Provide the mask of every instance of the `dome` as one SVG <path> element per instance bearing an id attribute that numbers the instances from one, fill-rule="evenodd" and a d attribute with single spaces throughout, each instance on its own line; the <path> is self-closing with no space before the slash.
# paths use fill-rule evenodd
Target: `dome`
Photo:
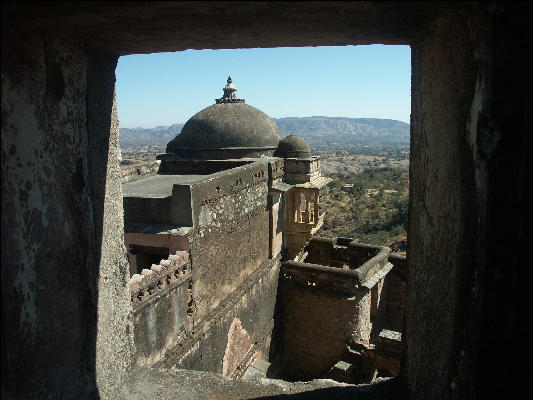
<path id="1" fill-rule="evenodd" d="M 279 142 L 278 146 L 275 152 L 274 151 L 274 156 L 278 157 L 287 158 L 309 158 L 311 154 L 310 148 L 305 140 L 296 135 L 289 135 Z"/>
<path id="2" fill-rule="evenodd" d="M 202 110 L 189 119 L 182 129 L 180 134 L 167 144 L 167 153 L 175 153 L 187 158 L 216 159 L 251 157 L 258 157 L 262 155 L 271 155 L 281 139 L 281 133 L 275 122 L 267 115 L 258 109 L 246 104 L 243 99 L 237 99 L 235 95 L 236 88 L 232 85 L 231 76 L 224 90 L 224 97 L 217 99 L 215 104 Z"/>

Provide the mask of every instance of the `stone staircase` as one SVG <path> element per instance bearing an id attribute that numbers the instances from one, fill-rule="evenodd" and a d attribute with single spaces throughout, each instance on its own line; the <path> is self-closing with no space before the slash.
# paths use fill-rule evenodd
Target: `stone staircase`
<path id="1" fill-rule="evenodd" d="M 401 338 L 401 333 L 386 329 L 382 329 L 379 334 L 376 344 L 367 347 L 363 346 L 357 349 L 347 346 L 346 353 L 342 360 L 340 360 L 325 374 L 324 378 L 331 379 L 340 382 L 354 384 L 374 382 L 377 378 L 390 377 L 396 376 L 399 371 L 402 347 Z"/>

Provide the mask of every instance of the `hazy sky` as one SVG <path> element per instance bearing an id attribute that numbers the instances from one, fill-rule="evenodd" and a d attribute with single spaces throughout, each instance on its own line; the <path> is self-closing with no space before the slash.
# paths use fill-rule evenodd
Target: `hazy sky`
<path id="1" fill-rule="evenodd" d="M 116 71 L 118 112 L 121 127 L 151 127 L 185 122 L 198 111 L 215 103 L 215 99 L 222 96 L 227 77 L 231 75 L 239 98 L 244 98 L 247 104 L 258 108 L 273 118 L 288 117 L 319 116 L 363 118 L 384 118 L 400 120 L 409 123 L 410 115 L 410 89 L 411 63 L 409 46 L 394 46 L 372 45 L 364 46 L 284 48 L 243 49 L 231 50 L 190 50 L 173 53 L 161 53 L 120 57 Z"/>

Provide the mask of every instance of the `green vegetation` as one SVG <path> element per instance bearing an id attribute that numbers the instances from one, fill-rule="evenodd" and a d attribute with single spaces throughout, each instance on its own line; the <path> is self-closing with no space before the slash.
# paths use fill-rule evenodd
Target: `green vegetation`
<path id="1" fill-rule="evenodd" d="M 324 225 L 318 235 L 328 237 L 354 237 L 361 242 L 389 246 L 394 251 L 405 252 L 406 248 L 408 212 L 408 169 L 379 168 L 377 169 L 366 169 L 361 173 L 334 173 L 329 175 L 333 180 L 324 191 L 321 197 L 321 208 L 326 211 L 326 215 Z"/>

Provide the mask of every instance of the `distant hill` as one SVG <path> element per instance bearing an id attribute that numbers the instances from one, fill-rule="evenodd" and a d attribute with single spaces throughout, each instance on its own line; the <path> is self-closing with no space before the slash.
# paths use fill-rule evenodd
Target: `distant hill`
<path id="1" fill-rule="evenodd" d="M 183 123 L 178 123 L 170 126 L 158 126 L 154 128 L 120 128 L 119 134 L 120 144 L 121 147 L 129 147 L 153 145 L 165 145 L 179 133 L 184 125 Z"/>
<path id="2" fill-rule="evenodd" d="M 400 121 L 388 119 L 332 117 L 314 116 L 301 118 L 290 117 L 274 119 L 284 136 L 291 134 L 296 134 L 306 139 L 324 139 L 329 138 L 337 140 L 386 141 L 409 141 L 410 129 L 409 124 Z M 179 133 L 184 124 L 175 124 L 170 126 L 160 126 L 153 128 L 120 128 L 120 147 L 144 146 L 149 145 L 165 145 Z"/>
<path id="3" fill-rule="evenodd" d="M 305 137 L 314 137 L 334 135 L 346 135 L 357 136 L 361 138 L 371 138 L 375 139 L 388 137 L 409 138 L 409 124 L 400 121 L 388 119 L 363 118 L 327 117 L 319 116 L 297 118 L 291 117 L 276 119 L 274 120 L 284 135 L 295 134 Z"/>

